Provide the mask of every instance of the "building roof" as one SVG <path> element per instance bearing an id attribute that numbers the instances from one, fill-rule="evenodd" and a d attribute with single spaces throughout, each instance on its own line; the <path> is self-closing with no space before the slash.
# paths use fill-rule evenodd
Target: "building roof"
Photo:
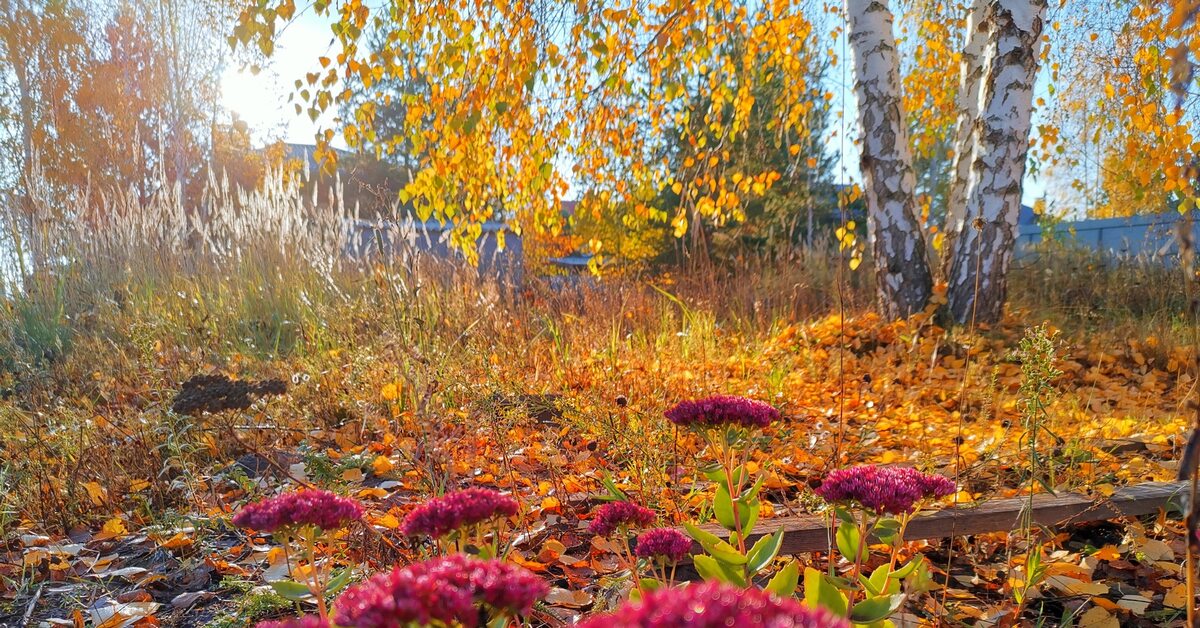
<path id="1" fill-rule="evenodd" d="M 442 232 L 451 230 L 455 223 L 447 221 L 443 222 L 432 219 L 425 221 L 407 219 L 399 221 L 389 220 L 368 220 L 360 219 L 354 221 L 354 226 L 360 228 L 370 228 L 374 229 L 393 228 L 414 229 L 429 232 Z M 512 228 L 506 223 L 502 221 L 489 220 L 481 224 L 482 233 L 496 233 L 502 231 L 512 232 Z"/>

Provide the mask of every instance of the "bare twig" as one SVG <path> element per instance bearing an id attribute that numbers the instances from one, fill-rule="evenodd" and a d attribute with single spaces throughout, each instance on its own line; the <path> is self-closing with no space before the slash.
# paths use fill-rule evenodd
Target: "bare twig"
<path id="1" fill-rule="evenodd" d="M 30 620 L 43 592 L 44 584 L 38 586 L 38 588 L 30 601 L 27 605 L 24 614 L 23 613 L 22 625 L 30 625 Z"/>

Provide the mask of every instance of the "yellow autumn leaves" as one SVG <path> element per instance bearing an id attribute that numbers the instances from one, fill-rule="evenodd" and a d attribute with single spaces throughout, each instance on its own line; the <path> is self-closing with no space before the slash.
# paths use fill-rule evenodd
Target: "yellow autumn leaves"
<path id="1" fill-rule="evenodd" d="M 727 1 L 697 3 L 669 0 L 607 3 L 601 6 L 513 1 L 484 5 L 474 0 L 427 0 L 399 5 L 377 14 L 359 0 L 336 7 L 318 2 L 315 11 L 329 21 L 340 48 L 320 58 L 321 71 L 297 82 L 297 109 L 316 117 L 330 108 L 348 107 L 340 123 L 346 144 L 388 154 L 404 150 L 418 164 L 401 198 L 422 218 L 454 222 L 454 243 L 473 245 L 477 223 L 497 218 L 535 234 L 557 234 L 563 225 L 562 200 L 572 188 L 581 199 L 580 210 L 610 214 L 619 208 L 649 206 L 663 191 L 674 189 L 681 202 L 669 218 L 680 236 L 697 216 L 720 223 L 743 218 L 745 204 L 766 193 L 781 174 L 766 167 L 756 172 L 728 172 L 731 145 L 750 130 L 752 113 L 765 102 L 755 86 L 768 82 L 779 87 L 766 129 L 796 156 L 810 133 L 806 122 L 815 104 L 806 76 L 817 59 L 810 39 L 813 29 L 799 0 L 773 0 L 752 5 Z M 291 0 L 247 7 L 241 14 L 239 40 L 245 44 L 274 36 L 277 20 L 295 12 Z M 407 113 L 399 125 L 379 133 L 379 105 L 400 105 Z M 666 139 L 672 137 L 692 149 L 688 160 L 676 163 L 663 155 Z M 361 35 L 376 18 L 378 46 L 367 47 Z M 421 87 L 370 92 L 371 85 L 387 82 Z M 361 85 L 368 97 L 355 99 L 347 81 Z M 326 149 L 319 156 L 332 161 L 337 156 Z"/>

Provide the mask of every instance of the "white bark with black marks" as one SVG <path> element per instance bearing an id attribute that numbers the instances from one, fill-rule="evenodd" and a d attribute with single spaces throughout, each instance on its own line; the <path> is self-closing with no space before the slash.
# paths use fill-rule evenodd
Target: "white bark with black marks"
<path id="1" fill-rule="evenodd" d="M 965 225 L 965 211 L 970 172 L 975 156 L 975 141 L 979 119 L 982 78 L 985 71 L 984 60 L 989 37 L 991 2 L 987 0 L 974 0 L 967 15 L 957 98 L 958 112 L 953 148 L 954 159 L 946 210 L 943 266 L 948 267 L 954 241 Z"/>
<path id="2" fill-rule="evenodd" d="M 861 135 L 861 162 L 868 213 L 868 229 L 875 265 L 877 289 L 882 313 L 891 318 L 904 317 L 920 311 L 926 306 L 932 290 L 932 280 L 914 192 L 915 182 L 908 131 L 900 96 L 899 63 L 893 31 L 893 16 L 885 0 L 846 0 L 849 24 L 848 39 L 854 58 L 855 86 Z"/>
<path id="3" fill-rule="evenodd" d="M 1000 320 L 1007 291 L 1007 275 L 1015 242 L 1030 133 L 1034 86 L 1037 73 L 1044 17 L 1047 9 L 1046 0 L 993 0 L 991 7 L 992 28 L 986 53 L 984 78 L 981 95 L 982 108 L 976 134 L 975 158 L 972 164 L 962 231 L 953 243 L 948 278 L 949 311 L 958 322 L 994 322 Z"/>

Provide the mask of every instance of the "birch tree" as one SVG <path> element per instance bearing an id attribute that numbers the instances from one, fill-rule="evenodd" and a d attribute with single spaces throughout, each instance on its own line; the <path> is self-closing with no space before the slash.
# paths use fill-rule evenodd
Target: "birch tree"
<path id="1" fill-rule="evenodd" d="M 1033 90 L 1046 5 L 1044 0 L 975 0 L 969 11 L 960 72 L 959 114 L 955 132 L 955 159 L 947 210 L 947 271 L 949 310 L 957 321 L 995 321 L 1000 317 L 1006 292 L 1005 280 L 1015 241 L 1033 104 Z M 923 308 L 930 293 L 931 275 L 925 256 L 925 242 L 914 199 L 911 154 L 902 122 L 905 113 L 898 97 L 898 61 L 892 29 L 893 17 L 885 0 L 847 0 L 850 45 L 855 55 L 855 85 L 862 136 L 862 166 L 881 307 L 886 315 L 903 316 Z"/>
<path id="2" fill-rule="evenodd" d="M 875 261 L 876 282 L 881 310 L 889 317 L 905 317 L 923 309 L 932 290 L 932 278 L 921 227 L 917 218 L 914 175 L 908 132 L 900 100 L 899 61 L 893 31 L 893 16 L 885 2 L 878 0 L 848 0 L 849 42 L 854 53 L 855 91 L 859 103 L 858 116 L 861 132 L 861 161 L 868 212 L 868 228 Z"/>
<path id="3" fill-rule="evenodd" d="M 947 253 L 953 249 L 953 242 L 964 226 L 967 193 L 970 171 L 975 153 L 973 140 L 979 113 L 979 99 L 984 67 L 982 60 L 988 40 L 990 23 L 989 14 L 991 6 L 988 0 L 974 0 L 967 17 L 965 39 L 960 66 L 960 80 L 957 97 L 959 110 L 954 137 L 955 152 L 947 204 L 945 225 L 946 243 L 943 250 Z M 944 265 L 949 263 L 948 255 L 943 260 Z"/>
<path id="4" fill-rule="evenodd" d="M 956 321 L 995 321 L 1000 318 L 1007 291 L 1007 275 L 1015 242 L 1029 142 L 1034 91 L 1046 4 L 1045 0 L 997 0 L 992 7 L 992 26 L 986 55 L 980 117 L 977 123 L 973 145 L 974 155 L 970 173 L 964 219 L 971 225 L 962 227 L 953 241 L 947 278 L 949 308 Z"/>

